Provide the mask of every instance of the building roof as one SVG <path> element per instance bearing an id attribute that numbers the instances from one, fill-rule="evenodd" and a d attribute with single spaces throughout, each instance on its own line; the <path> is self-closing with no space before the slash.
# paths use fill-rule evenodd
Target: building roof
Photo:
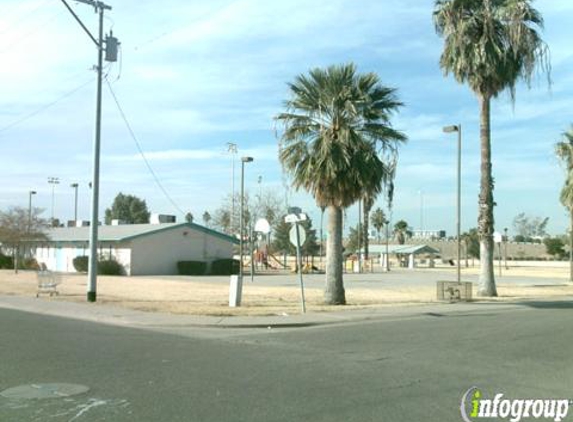
<path id="1" fill-rule="evenodd" d="M 227 241 L 233 243 L 239 243 L 238 239 L 200 225 L 193 223 L 164 223 L 162 224 L 136 224 L 114 225 L 103 225 L 98 227 L 98 241 L 103 242 L 122 242 L 168 230 L 184 227 L 210 235 Z M 61 227 L 48 229 L 46 233 L 48 241 L 57 242 L 89 242 L 90 227 Z"/>
<path id="2" fill-rule="evenodd" d="M 388 245 L 388 254 L 413 254 L 415 255 L 420 254 L 439 254 L 440 251 L 427 245 L 397 245 Z M 375 253 L 386 254 L 386 245 L 369 245 L 369 253 Z"/>

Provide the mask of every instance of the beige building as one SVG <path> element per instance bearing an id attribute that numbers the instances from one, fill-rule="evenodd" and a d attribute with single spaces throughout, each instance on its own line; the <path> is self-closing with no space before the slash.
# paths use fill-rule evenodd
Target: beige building
<path id="1" fill-rule="evenodd" d="M 143 224 L 100 226 L 98 233 L 99 255 L 105 257 L 113 257 L 123 266 L 127 275 L 170 275 L 177 274 L 177 261 L 201 261 L 209 263 L 217 259 L 233 257 L 233 245 L 239 241 L 221 233 L 193 223 L 167 223 L 165 224 Z M 46 233 L 49 240 L 33 246 L 33 255 L 39 263 L 44 263 L 49 270 L 63 272 L 75 272 L 73 261 L 75 257 L 89 255 L 89 227 L 52 228 Z"/>

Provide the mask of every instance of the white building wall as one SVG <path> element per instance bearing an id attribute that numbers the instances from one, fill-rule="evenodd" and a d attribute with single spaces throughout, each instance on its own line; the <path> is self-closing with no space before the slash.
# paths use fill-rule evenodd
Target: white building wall
<path id="1" fill-rule="evenodd" d="M 142 236 L 131 240 L 132 247 L 131 270 L 131 275 L 156 274 L 177 274 L 177 261 L 201 261 L 210 262 L 217 259 L 226 258 L 232 258 L 232 243 L 216 236 L 186 227 L 178 227 L 172 229 L 159 232 L 146 236 Z"/>
<path id="2" fill-rule="evenodd" d="M 61 244 L 57 245 L 51 244 L 46 244 L 37 247 L 33 254 L 39 264 L 45 264 L 47 269 L 51 271 L 75 273 L 76 271 L 73 265 L 73 259 L 79 256 L 89 255 L 89 251 L 85 246 L 81 246 L 74 244 Z M 98 253 L 100 256 L 109 257 L 110 253 L 119 263 L 123 265 L 126 270 L 126 274 L 130 276 L 131 262 L 131 250 L 128 245 L 122 245 L 109 244 L 100 246 Z"/>

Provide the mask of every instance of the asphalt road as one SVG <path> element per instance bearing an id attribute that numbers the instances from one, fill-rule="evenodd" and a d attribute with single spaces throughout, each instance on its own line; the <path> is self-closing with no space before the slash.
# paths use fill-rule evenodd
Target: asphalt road
<path id="1" fill-rule="evenodd" d="M 409 317 L 384 318 L 366 322 L 292 329 L 187 329 L 172 333 L 116 327 L 0 309 L 0 392 L 21 385 L 49 383 L 70 383 L 88 386 L 90 391 L 76 396 L 47 399 L 8 399 L 0 396 L 0 422 L 162 421 L 234 421 L 262 422 L 285 421 L 341 422 L 358 421 L 460 421 L 460 400 L 465 391 L 474 385 L 490 396 L 499 391 L 513 398 L 573 398 L 573 306 L 568 303 L 539 303 L 505 310 L 496 305 L 484 305 L 481 311 L 442 314 L 439 310 Z"/>

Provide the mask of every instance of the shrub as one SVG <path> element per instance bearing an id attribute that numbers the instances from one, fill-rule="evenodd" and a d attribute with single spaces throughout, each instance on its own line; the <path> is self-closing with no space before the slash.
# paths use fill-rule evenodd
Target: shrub
<path id="1" fill-rule="evenodd" d="M 239 274 L 239 261 L 234 259 L 219 259 L 212 262 L 211 271 L 211 275 L 226 275 Z"/>
<path id="2" fill-rule="evenodd" d="M 0 254 L 0 269 L 13 269 L 14 267 L 13 258 L 9 256 L 3 255 L 1 252 Z"/>
<path id="3" fill-rule="evenodd" d="M 36 271 L 40 270 L 40 266 L 35 258 L 24 258 L 26 259 L 21 259 L 18 264 L 19 268 L 19 269 L 28 270 L 32 270 Z"/>
<path id="4" fill-rule="evenodd" d="M 207 265 L 205 262 L 199 261 L 177 261 L 178 275 L 201 275 L 205 274 L 206 269 Z"/>
<path id="5" fill-rule="evenodd" d="M 98 275 L 122 275 L 124 272 L 123 266 L 118 262 L 112 258 L 110 259 L 98 260 Z"/>
<path id="6" fill-rule="evenodd" d="M 89 257 L 87 256 L 78 256 L 73 259 L 73 263 L 74 269 L 78 272 L 84 273 L 88 271 L 88 267 Z"/>

